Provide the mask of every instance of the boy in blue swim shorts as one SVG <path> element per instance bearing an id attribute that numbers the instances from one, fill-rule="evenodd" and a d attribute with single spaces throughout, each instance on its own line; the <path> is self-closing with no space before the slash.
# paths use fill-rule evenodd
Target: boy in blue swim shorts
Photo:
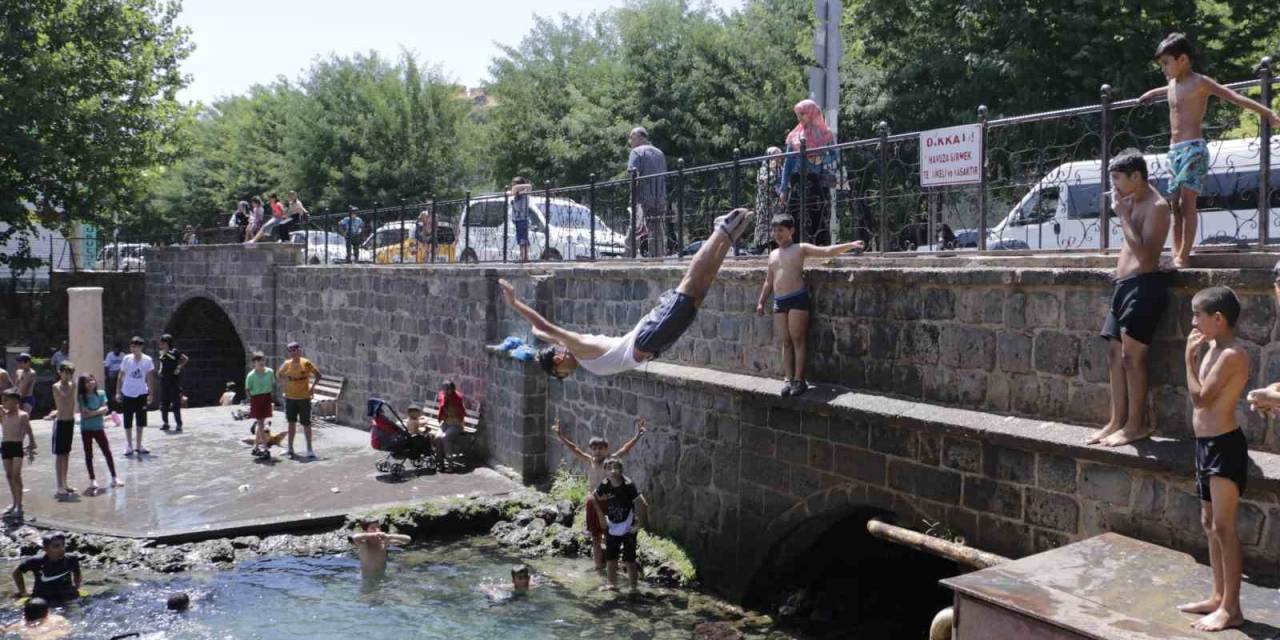
<path id="1" fill-rule="evenodd" d="M 781 396 L 801 395 L 809 390 L 804 374 L 807 345 L 807 332 L 811 310 L 811 300 L 803 279 L 804 262 L 808 258 L 832 258 L 852 250 L 861 251 L 864 246 L 861 241 L 829 246 L 819 246 L 794 242 L 795 221 L 790 215 L 778 215 L 771 222 L 771 234 L 778 247 L 770 252 L 768 269 L 757 306 L 757 315 L 764 315 L 766 302 L 772 292 L 774 299 L 773 303 L 774 329 L 782 350 L 784 370 L 784 381 Z"/>
<path id="2" fill-rule="evenodd" d="M 1280 118 L 1268 107 L 1239 94 L 1208 77 L 1195 72 L 1192 67 L 1193 48 L 1185 34 L 1173 33 L 1160 43 L 1155 53 L 1155 58 L 1168 81 L 1166 85 L 1146 92 L 1139 99 L 1139 103 L 1148 103 L 1163 93 L 1168 100 L 1171 131 L 1171 146 L 1168 156 L 1170 176 L 1168 192 L 1173 214 L 1173 250 L 1174 266 L 1180 268 L 1188 265 L 1198 222 L 1196 198 L 1202 191 L 1211 161 L 1208 148 L 1202 134 L 1202 123 L 1210 96 L 1215 96 L 1237 106 L 1251 110 L 1270 121 L 1273 126 L 1280 127 Z"/>

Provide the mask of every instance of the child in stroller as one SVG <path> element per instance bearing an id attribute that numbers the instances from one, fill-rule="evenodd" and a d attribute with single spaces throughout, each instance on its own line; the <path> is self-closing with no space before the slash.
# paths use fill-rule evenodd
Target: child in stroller
<path id="1" fill-rule="evenodd" d="M 416 469 L 434 469 L 435 461 L 430 440 L 427 436 L 417 432 L 416 420 L 414 432 L 407 428 L 404 422 L 387 402 L 375 397 L 368 400 L 368 414 L 370 421 L 371 447 L 376 450 L 387 452 L 387 456 L 378 462 L 374 467 L 381 473 L 391 473 L 393 477 L 398 479 L 404 474 L 406 461 Z M 415 409 L 420 413 L 420 407 L 410 406 L 411 416 Z"/>

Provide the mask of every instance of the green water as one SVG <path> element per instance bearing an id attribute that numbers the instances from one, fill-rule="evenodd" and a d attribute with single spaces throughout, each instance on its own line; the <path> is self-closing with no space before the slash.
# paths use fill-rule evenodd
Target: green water
<path id="1" fill-rule="evenodd" d="M 171 579 L 111 583 L 63 612 L 76 626 L 73 638 L 102 639 L 136 631 L 145 639 L 169 638 L 187 640 L 291 639 L 330 640 L 364 638 L 395 640 L 426 639 L 681 638 L 688 639 L 697 623 L 727 618 L 714 600 L 696 593 L 643 587 L 639 595 L 599 591 L 603 580 L 591 568 L 590 560 L 547 559 L 528 562 L 535 575 L 535 586 L 525 598 L 497 599 L 487 593 L 510 585 L 509 567 L 520 561 L 481 539 L 422 545 L 392 554 L 385 577 L 377 580 L 362 579 L 357 559 L 351 554 L 320 557 L 268 557 L 240 563 L 234 570 L 182 575 Z M 190 593 L 194 604 L 187 614 L 174 614 L 164 611 L 165 598 L 175 590 Z M 750 637 L 778 639 L 791 637 L 771 631 Z M 8 610 L 7 621 L 18 614 Z"/>

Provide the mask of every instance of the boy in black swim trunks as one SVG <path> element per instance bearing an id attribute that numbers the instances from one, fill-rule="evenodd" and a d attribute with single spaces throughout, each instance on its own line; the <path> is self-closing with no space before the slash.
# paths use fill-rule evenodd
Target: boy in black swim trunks
<path id="1" fill-rule="evenodd" d="M 1200 631 L 1217 631 L 1241 625 L 1244 620 L 1240 604 L 1242 550 L 1236 528 L 1239 499 L 1245 490 L 1249 457 L 1246 438 L 1235 421 L 1235 410 L 1248 382 L 1250 365 L 1248 353 L 1235 341 L 1234 328 L 1240 313 L 1240 303 L 1233 291 L 1226 287 L 1214 287 L 1197 292 L 1192 301 L 1192 329 L 1187 339 L 1185 356 L 1188 393 L 1193 405 L 1192 423 L 1196 438 L 1197 489 L 1202 502 L 1201 523 L 1207 535 L 1214 590 L 1207 600 L 1178 606 L 1180 611 L 1204 615 L 1191 625 Z M 1202 360 L 1196 362 L 1201 345 L 1208 347 Z"/>
<path id="2" fill-rule="evenodd" d="M 59 380 L 52 385 L 52 393 L 55 404 L 55 424 L 52 439 L 52 447 L 55 458 L 56 487 L 55 498 L 63 501 L 78 491 L 68 486 L 67 477 L 69 466 L 69 458 L 75 434 L 75 421 L 77 402 L 77 390 L 74 378 L 76 368 L 72 362 L 63 360 L 58 367 Z"/>
<path id="3" fill-rule="evenodd" d="M 804 261 L 809 258 L 833 258 L 849 251 L 861 251 L 864 245 L 862 241 L 829 246 L 821 246 L 794 242 L 794 219 L 788 215 L 779 215 L 771 221 L 772 236 L 778 247 L 770 252 L 768 270 L 760 295 L 756 311 L 758 315 L 764 315 L 766 302 L 772 292 L 774 298 L 773 309 L 775 334 L 779 340 L 783 355 L 784 379 L 781 396 L 800 395 L 809 390 L 804 374 L 807 351 L 807 334 L 812 304 L 803 277 Z"/>
<path id="4" fill-rule="evenodd" d="M 531 324 L 533 336 L 557 346 L 546 348 L 538 355 L 538 361 L 547 374 L 563 380 L 580 366 L 597 375 L 612 375 L 640 367 L 644 363 L 657 357 L 675 343 L 693 322 L 700 304 L 713 283 L 727 253 L 746 230 L 753 214 L 749 210 L 739 208 L 717 218 L 715 228 L 694 257 L 679 286 L 662 294 L 658 306 L 652 310 L 626 335 L 619 337 L 583 334 L 566 330 L 548 321 L 536 311 L 515 297 L 513 286 L 505 280 L 498 281 L 506 303 Z"/>
<path id="5" fill-rule="evenodd" d="M 23 483 L 21 474 L 24 451 L 22 444 L 24 437 L 28 443 L 26 452 L 33 455 L 36 449 L 35 439 L 30 424 L 29 415 L 20 408 L 21 393 L 15 388 L 10 388 L 0 392 L 0 428 L 2 428 L 2 440 L 0 440 L 0 453 L 13 502 L 4 512 L 5 516 L 21 517 L 23 505 Z"/>
<path id="6" fill-rule="evenodd" d="M 1101 330 L 1101 336 L 1108 341 L 1111 402 L 1111 417 L 1107 424 L 1088 438 L 1087 443 L 1108 446 L 1121 446 L 1150 436 L 1154 429 L 1147 419 L 1146 400 L 1148 385 L 1148 350 L 1168 301 L 1169 274 L 1159 271 L 1159 258 L 1169 231 L 1170 221 L 1169 205 L 1149 183 L 1147 165 L 1140 152 L 1128 148 L 1111 161 L 1109 171 L 1113 189 L 1110 195 L 1124 238 L 1117 265 L 1114 292 L 1110 311 Z"/>

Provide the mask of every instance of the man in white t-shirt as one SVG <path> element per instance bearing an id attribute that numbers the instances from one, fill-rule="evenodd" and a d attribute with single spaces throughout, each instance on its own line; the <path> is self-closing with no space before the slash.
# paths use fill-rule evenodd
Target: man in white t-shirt
<path id="1" fill-rule="evenodd" d="M 499 280 L 503 295 L 509 305 L 530 323 L 534 337 L 556 345 L 539 352 L 538 361 L 547 374 L 563 380 L 580 366 L 597 375 L 612 375 L 633 369 L 658 356 L 676 342 L 692 323 L 698 308 L 713 282 L 728 252 L 744 233 L 753 214 L 750 210 L 739 208 L 715 219 L 715 229 L 693 258 L 679 286 L 662 294 L 658 306 L 653 309 L 626 335 L 619 337 L 582 334 L 566 330 L 552 323 L 515 297 L 513 286 L 505 280 Z"/>
<path id="2" fill-rule="evenodd" d="M 123 359 L 118 377 L 116 396 L 117 402 L 121 404 L 124 428 L 126 433 L 126 457 L 133 457 L 135 450 L 133 435 L 133 426 L 136 417 L 137 427 L 136 452 L 140 455 L 146 455 L 150 452 L 142 447 L 142 434 L 147 422 L 147 409 L 150 395 L 154 387 L 155 366 L 152 359 L 142 352 L 144 342 L 142 338 L 135 336 L 130 343 L 130 354 Z"/>

